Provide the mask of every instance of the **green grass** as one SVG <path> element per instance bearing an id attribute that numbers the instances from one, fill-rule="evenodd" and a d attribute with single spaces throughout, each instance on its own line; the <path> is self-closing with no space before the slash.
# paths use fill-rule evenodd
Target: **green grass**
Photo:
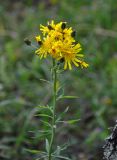
<path id="1" fill-rule="evenodd" d="M 65 129 L 60 132 L 56 141 L 60 143 L 69 139 L 72 147 L 69 147 L 65 154 L 69 155 L 74 160 L 81 159 L 81 153 L 85 160 L 92 157 L 98 160 L 103 156 L 100 152 L 105 139 L 109 132 L 108 127 L 113 126 L 116 119 L 116 109 L 117 99 L 116 97 L 117 85 L 117 24 L 116 18 L 117 5 L 115 0 L 100 0 L 96 1 L 82 0 L 68 0 L 60 1 L 54 0 L 48 1 L 32 4 L 32 1 L 17 2 L 11 3 L 7 0 L 0 3 L 0 85 L 0 159 L 25 160 L 35 159 L 35 156 L 30 154 L 26 151 L 26 148 L 33 149 L 39 149 L 43 148 L 43 137 L 36 133 L 39 129 L 39 119 L 35 117 L 35 106 L 39 104 L 46 104 L 51 103 L 51 95 L 49 85 L 39 80 L 42 79 L 50 79 L 50 71 L 49 73 L 50 66 L 49 61 L 45 62 L 44 60 L 40 61 L 38 57 L 34 55 L 34 50 L 24 45 L 24 37 L 30 37 L 34 42 L 34 36 L 39 33 L 39 24 L 45 24 L 49 20 L 53 19 L 56 21 L 67 21 L 77 32 L 77 38 L 83 46 L 83 51 L 90 66 L 87 70 L 75 69 L 71 72 L 65 72 L 64 77 L 61 75 L 61 81 L 64 81 L 66 89 L 65 88 L 65 93 L 71 95 L 75 95 L 81 98 L 74 100 L 62 100 L 58 105 L 58 113 L 64 110 L 66 106 L 71 106 L 66 118 L 80 118 L 81 120 L 76 125 L 65 127 Z"/>

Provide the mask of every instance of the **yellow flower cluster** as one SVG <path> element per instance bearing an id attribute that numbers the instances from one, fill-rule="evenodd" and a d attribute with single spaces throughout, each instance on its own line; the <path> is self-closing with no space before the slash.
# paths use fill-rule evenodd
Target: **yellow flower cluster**
<path id="1" fill-rule="evenodd" d="M 41 39 L 41 36 L 37 36 L 35 37 L 38 44 L 39 44 L 39 48 L 37 49 L 35 53 L 41 57 L 39 58 L 45 58 L 49 55 L 56 59 L 58 61 L 59 61 L 63 60 L 64 64 L 64 69 L 65 69 L 69 68 L 71 71 L 72 67 L 72 63 L 73 64 L 78 67 L 78 66 L 85 67 L 85 68 L 88 67 L 88 64 L 82 60 L 83 54 L 79 54 L 79 53 L 81 50 L 81 45 L 75 41 L 74 36 L 75 38 L 75 31 L 73 31 L 71 27 L 69 28 L 66 27 L 66 22 L 62 22 L 55 24 L 53 20 L 50 24 L 49 22 L 47 26 L 40 25 L 40 29 L 42 33 L 43 37 Z"/>

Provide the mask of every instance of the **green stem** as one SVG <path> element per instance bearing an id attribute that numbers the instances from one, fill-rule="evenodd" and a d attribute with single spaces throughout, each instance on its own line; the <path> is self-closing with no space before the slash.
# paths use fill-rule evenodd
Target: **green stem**
<path id="1" fill-rule="evenodd" d="M 52 127 L 52 131 L 50 143 L 49 152 L 48 160 L 51 160 L 52 154 L 52 146 L 54 141 L 55 131 L 56 126 L 55 123 L 55 116 L 56 102 L 56 90 L 57 76 L 57 70 L 55 64 L 56 66 L 56 63 L 54 59 L 53 60 L 53 72 L 52 77 L 53 75 L 52 79 L 53 77 L 53 112 Z"/>

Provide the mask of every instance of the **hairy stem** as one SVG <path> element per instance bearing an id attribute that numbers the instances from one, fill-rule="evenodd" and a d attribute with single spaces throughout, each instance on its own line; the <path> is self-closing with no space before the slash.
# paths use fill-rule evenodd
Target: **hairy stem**
<path id="1" fill-rule="evenodd" d="M 51 160 L 52 158 L 52 146 L 54 141 L 55 131 L 56 126 L 55 123 L 55 116 L 56 102 L 56 90 L 57 76 L 57 70 L 55 64 L 56 66 L 55 60 L 53 60 L 53 72 L 52 77 L 53 75 L 52 79 L 53 77 L 53 112 L 52 127 L 52 131 L 50 143 L 49 150 L 48 160 Z"/>

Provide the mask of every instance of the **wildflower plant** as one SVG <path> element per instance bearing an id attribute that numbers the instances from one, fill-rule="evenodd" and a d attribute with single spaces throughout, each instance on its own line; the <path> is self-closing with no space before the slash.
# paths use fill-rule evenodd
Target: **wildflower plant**
<path id="1" fill-rule="evenodd" d="M 55 149 L 53 148 L 55 140 L 56 129 L 59 123 L 63 122 L 64 123 L 73 123 L 78 121 L 78 119 L 65 121 L 64 120 L 63 118 L 67 111 L 68 111 L 68 106 L 64 111 L 64 112 L 59 115 L 57 115 L 56 110 L 57 101 L 61 99 L 62 98 L 77 98 L 74 96 L 65 96 L 63 92 L 60 96 L 60 91 L 62 87 L 58 87 L 58 75 L 65 70 L 72 70 L 73 66 L 73 65 L 77 67 L 86 68 L 88 67 L 88 64 L 83 60 L 84 55 L 79 52 L 82 50 L 80 43 L 76 42 L 75 37 L 76 32 L 71 28 L 73 27 L 67 27 L 67 23 L 65 22 L 61 22 L 56 24 L 54 23 L 56 22 L 52 21 L 46 26 L 40 25 L 40 30 L 42 33 L 41 35 L 37 35 L 35 38 L 38 45 L 38 46 L 35 52 L 40 58 L 40 59 L 44 58 L 45 59 L 49 57 L 51 57 L 52 61 L 52 66 L 51 70 L 52 80 L 50 83 L 52 84 L 52 90 L 53 96 L 52 98 L 53 102 L 52 106 L 46 105 L 48 106 L 38 106 L 38 110 L 39 112 L 38 116 L 42 117 L 42 118 L 41 122 L 46 126 L 46 130 L 42 131 L 43 134 L 45 138 L 45 151 L 39 151 L 38 157 L 37 160 L 41 159 L 48 160 L 60 159 L 71 160 L 67 157 L 65 157 L 61 155 L 61 150 L 62 152 L 65 148 L 66 150 L 66 145 L 58 146 L 57 144 Z M 30 40 L 26 39 L 25 42 L 28 46 L 32 44 Z"/>

